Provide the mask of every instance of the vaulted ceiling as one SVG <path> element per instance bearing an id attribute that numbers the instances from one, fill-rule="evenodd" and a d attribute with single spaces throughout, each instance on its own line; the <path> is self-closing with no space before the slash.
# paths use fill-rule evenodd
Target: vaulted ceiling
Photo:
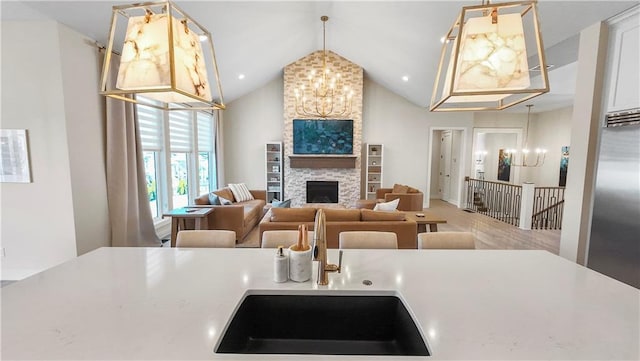
<path id="1" fill-rule="evenodd" d="M 213 34 L 225 100 L 227 104 L 279 77 L 284 66 L 316 50 L 322 49 L 322 25 L 319 17 L 327 14 L 330 18 L 327 24 L 327 48 L 362 66 L 367 77 L 421 107 L 427 107 L 430 99 L 442 45 L 439 40 L 449 28 L 463 6 L 481 4 L 477 1 L 263 1 L 250 2 L 238 1 L 175 1 L 178 5 Z M 540 0 L 538 4 L 543 39 L 547 52 L 547 61 L 555 66 L 550 73 L 551 92 L 533 100 L 538 111 L 570 105 L 573 95 L 578 45 L 578 34 L 583 29 L 635 5 L 638 1 L 554 1 Z M 0 9 L 3 20 L 55 19 L 104 45 L 107 41 L 112 5 L 134 3 L 130 1 L 34 1 L 10 2 L 2 1 Z M 404 82 L 402 76 L 406 76 L 410 79 Z"/>

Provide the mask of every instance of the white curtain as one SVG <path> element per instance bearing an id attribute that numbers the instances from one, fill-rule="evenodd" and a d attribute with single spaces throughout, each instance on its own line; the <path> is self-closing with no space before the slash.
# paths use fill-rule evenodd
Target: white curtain
<path id="1" fill-rule="evenodd" d="M 107 192 L 112 238 L 111 244 L 115 247 L 160 246 L 161 242 L 156 234 L 147 194 L 145 175 L 141 142 L 133 103 L 106 97 L 106 136 Z M 118 56 L 112 54 L 110 74 L 117 74 Z"/>

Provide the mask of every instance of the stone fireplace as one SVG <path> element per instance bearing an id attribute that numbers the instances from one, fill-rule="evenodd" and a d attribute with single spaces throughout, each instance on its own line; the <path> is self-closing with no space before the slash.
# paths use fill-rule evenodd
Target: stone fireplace
<path id="1" fill-rule="evenodd" d="M 306 181 L 306 203 L 339 203 L 339 181 Z"/>
<path id="2" fill-rule="evenodd" d="M 303 161 L 293 154 L 293 119 L 321 119 L 317 117 L 302 116 L 296 113 L 294 89 L 305 80 L 305 76 L 312 69 L 319 71 L 322 67 L 322 51 L 316 51 L 297 61 L 288 65 L 284 69 L 284 120 L 283 133 L 284 155 L 284 189 L 285 197 L 292 200 L 292 207 L 299 207 L 307 203 L 323 203 L 307 201 L 307 181 L 322 181 L 337 182 L 338 204 L 345 207 L 352 207 L 360 197 L 361 177 L 362 115 L 363 68 L 355 64 L 335 53 L 327 50 L 327 64 L 333 71 L 342 74 L 344 83 L 353 90 L 351 114 L 338 118 L 326 118 L 330 119 L 353 119 L 353 154 L 343 156 L 337 155 L 330 156 L 326 155 L 305 156 Z M 291 158 L 298 163 L 303 162 L 307 165 L 291 164 Z"/>

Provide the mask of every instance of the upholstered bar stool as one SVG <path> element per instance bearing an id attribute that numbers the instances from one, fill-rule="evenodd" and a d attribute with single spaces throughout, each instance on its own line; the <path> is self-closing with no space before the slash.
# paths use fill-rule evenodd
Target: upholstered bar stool
<path id="1" fill-rule="evenodd" d="M 426 233 L 418 233 L 417 239 L 418 249 L 475 249 L 475 239 L 472 233 L 468 232 L 430 232 Z"/>
<path id="2" fill-rule="evenodd" d="M 184 230 L 177 233 L 176 247 L 185 248 L 235 248 L 236 238 L 236 234 L 234 231 L 226 230 Z"/>
<path id="3" fill-rule="evenodd" d="M 340 232 L 339 237 L 339 245 L 340 249 L 398 249 L 397 240 L 397 236 L 394 232 L 372 231 L 347 231 L 345 232 Z"/>
<path id="4" fill-rule="evenodd" d="M 261 248 L 276 248 L 280 246 L 287 248 L 296 243 L 298 238 L 298 230 L 272 230 L 270 231 L 264 231 L 262 237 L 261 244 Z M 308 231 L 308 239 L 311 244 L 313 241 L 313 231 Z"/>

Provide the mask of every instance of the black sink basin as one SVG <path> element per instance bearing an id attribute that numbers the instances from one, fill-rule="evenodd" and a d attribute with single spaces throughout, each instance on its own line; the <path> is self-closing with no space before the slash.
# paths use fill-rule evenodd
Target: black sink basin
<path id="1" fill-rule="evenodd" d="M 419 331 L 403 303 L 397 296 L 293 295 L 248 295 L 237 310 L 215 351 L 219 353 L 263 354 L 313 354 L 336 355 L 389 355 L 430 356 L 429 352 Z"/>

